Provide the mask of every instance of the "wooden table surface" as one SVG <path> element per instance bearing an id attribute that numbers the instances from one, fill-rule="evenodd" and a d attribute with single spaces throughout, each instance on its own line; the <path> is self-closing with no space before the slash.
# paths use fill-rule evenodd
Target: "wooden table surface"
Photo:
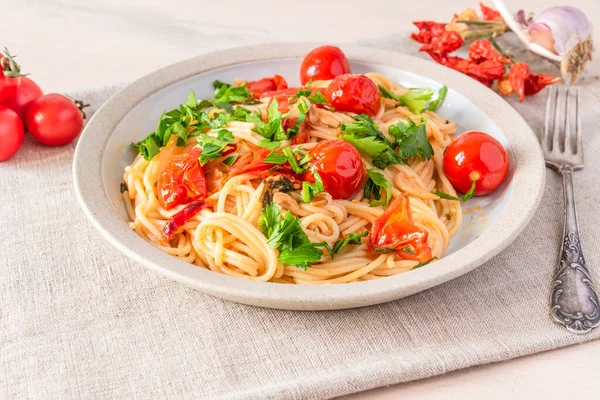
<path id="1" fill-rule="evenodd" d="M 63 91 L 130 81 L 165 65 L 205 52 L 248 44 L 291 41 L 308 41 L 338 43 L 380 38 L 407 31 L 411 21 L 427 19 L 443 21 L 465 8 L 477 6 L 478 0 L 413 2 L 394 0 L 364 2 L 332 0 L 328 1 L 306 0 L 296 2 L 231 0 L 225 3 L 199 0 L 149 0 L 145 1 L 113 0 L 44 0 L 30 1 L 0 0 L 2 19 L 0 26 L 0 45 L 19 55 L 18 60 L 46 92 Z M 600 374 L 600 340 L 589 343 L 490 365 L 467 369 L 428 379 L 347 396 L 354 399 L 391 399 L 395 398 L 444 399 L 563 398 L 582 393 L 588 398 L 597 398 L 595 381 Z M 512 10 L 540 11 L 551 6 L 569 3 L 553 0 L 507 0 Z M 596 0 L 573 0 L 570 4 L 582 8 L 593 23 L 600 19 L 600 3 Z"/>

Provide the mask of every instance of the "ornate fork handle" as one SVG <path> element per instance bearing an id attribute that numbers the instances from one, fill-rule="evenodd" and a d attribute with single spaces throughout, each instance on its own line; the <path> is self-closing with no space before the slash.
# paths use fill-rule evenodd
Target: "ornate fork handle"
<path id="1" fill-rule="evenodd" d="M 575 206 L 572 175 L 574 170 L 570 167 L 562 166 L 560 170 L 563 180 L 565 216 L 563 239 L 560 255 L 559 264 L 554 277 L 551 295 L 551 314 L 558 322 L 566 326 L 568 330 L 575 333 L 584 334 L 600 324 L 600 311 L 598 298 L 583 256 L 581 247 Z"/>

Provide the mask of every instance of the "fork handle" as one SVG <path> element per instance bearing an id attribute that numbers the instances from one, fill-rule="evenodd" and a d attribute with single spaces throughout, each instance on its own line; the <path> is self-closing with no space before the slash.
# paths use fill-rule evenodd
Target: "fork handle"
<path id="1" fill-rule="evenodd" d="M 564 202 L 564 229 L 559 262 L 554 276 L 551 295 L 551 314 L 555 320 L 566 327 L 569 331 L 580 334 L 584 334 L 600 324 L 600 311 L 598 298 L 590 277 L 583 255 L 579 237 L 579 232 L 575 206 L 573 184 L 573 168 L 562 166 L 560 170 L 563 180 Z"/>

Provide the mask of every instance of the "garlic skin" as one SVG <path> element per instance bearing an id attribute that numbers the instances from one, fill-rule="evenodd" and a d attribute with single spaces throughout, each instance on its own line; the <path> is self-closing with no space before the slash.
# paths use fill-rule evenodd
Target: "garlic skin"
<path id="1" fill-rule="evenodd" d="M 492 0 L 495 6 L 511 29 L 527 47 L 531 51 L 546 58 L 560 63 L 561 74 L 565 82 L 570 86 L 577 81 L 587 62 L 591 60 L 592 53 L 594 49 L 592 37 L 592 26 L 583 12 L 576 8 L 568 6 L 550 8 L 540 13 L 523 29 L 519 23 L 508 9 L 502 0 Z M 519 12 L 520 19 L 523 20 L 523 13 Z"/>

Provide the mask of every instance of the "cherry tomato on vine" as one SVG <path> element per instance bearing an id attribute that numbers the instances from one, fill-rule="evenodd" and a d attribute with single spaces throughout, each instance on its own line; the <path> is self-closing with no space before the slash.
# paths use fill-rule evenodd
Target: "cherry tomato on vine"
<path id="1" fill-rule="evenodd" d="M 492 192 L 505 180 L 509 167 L 509 159 L 503 146 L 494 138 L 482 132 L 472 131 L 458 136 L 445 150 L 443 162 L 445 173 L 454 188 L 463 193 L 468 193 L 474 181 L 475 183 L 474 195 L 484 195 Z"/>
<path id="2" fill-rule="evenodd" d="M 4 106 L 0 106 L 0 162 L 8 159 L 14 155 L 22 145 L 24 137 L 24 130 L 22 122 L 16 113 L 12 110 Z"/>
<path id="3" fill-rule="evenodd" d="M 325 92 L 325 96 L 331 105 L 337 111 L 353 112 L 359 114 L 364 113 L 370 116 L 376 115 L 380 111 L 381 104 L 380 100 L 381 96 L 377 85 L 370 79 L 363 75 L 344 74 L 337 77 L 330 83 Z"/>
<path id="4" fill-rule="evenodd" d="M 304 85 L 310 80 L 329 80 L 341 75 L 346 74 L 351 72 L 348 60 L 342 51 L 338 47 L 326 45 L 318 47 L 309 52 L 305 57 L 301 65 L 300 74 L 300 82 Z"/>
<path id="5" fill-rule="evenodd" d="M 37 99 L 28 106 L 25 118 L 25 123 L 28 131 L 40 142 L 47 145 L 56 146 L 67 144 L 77 137 L 81 131 L 83 126 L 83 119 L 82 112 L 72 100 L 60 94 L 47 94 Z"/>
<path id="6" fill-rule="evenodd" d="M 32 80 L 26 77 L 20 77 L 18 78 L 10 78 L 16 81 L 16 86 L 13 94 L 4 100 L 2 104 L 16 112 L 23 121 L 25 120 L 26 109 L 31 103 L 39 98 L 43 95 L 42 89 Z"/>
<path id="7" fill-rule="evenodd" d="M 13 78 L 2 75 L 0 75 L 0 102 L 4 102 L 8 98 L 12 97 L 16 91 L 18 80 L 20 78 Z"/>
<path id="8" fill-rule="evenodd" d="M 202 149 L 196 148 L 186 153 L 174 157 L 165 167 L 159 177 L 157 184 L 158 198 L 160 203 L 167 210 L 182 204 L 186 204 L 192 201 L 205 199 L 207 195 L 207 187 L 204 173 L 198 159 Z"/>
<path id="9" fill-rule="evenodd" d="M 14 58 L 6 48 L 1 54 L 0 52 L 0 102 L 3 102 L 14 95 L 20 80 L 17 78 L 23 76 L 20 71 L 20 65 L 15 62 Z"/>
<path id="10" fill-rule="evenodd" d="M 362 159 L 356 148 L 349 143 L 345 141 L 337 139 L 322 141 L 310 151 L 311 161 L 311 166 L 314 167 L 321 178 L 325 189 L 335 199 L 346 199 L 353 195 L 357 190 L 362 182 L 364 173 L 363 168 Z M 314 175 L 310 167 L 307 172 L 303 175 L 303 180 L 315 183 Z"/>

